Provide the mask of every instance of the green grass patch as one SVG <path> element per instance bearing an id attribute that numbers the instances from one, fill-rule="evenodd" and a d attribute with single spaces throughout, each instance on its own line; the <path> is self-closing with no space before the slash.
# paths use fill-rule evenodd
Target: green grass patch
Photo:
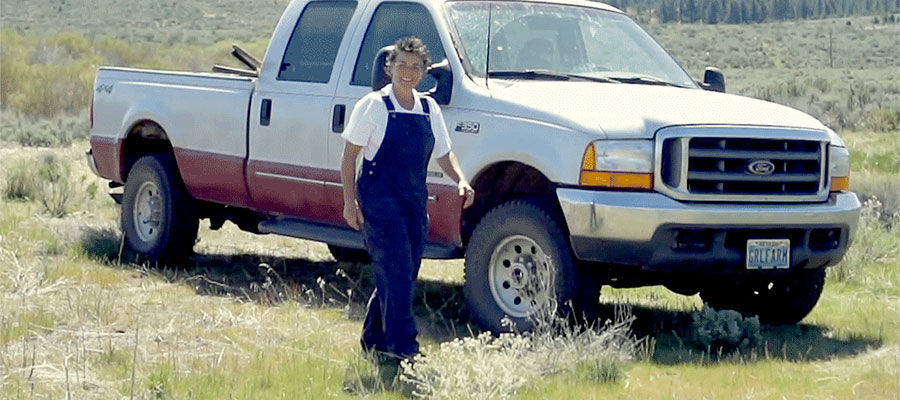
<path id="1" fill-rule="evenodd" d="M 343 391 L 344 381 L 348 377 L 344 367 L 348 361 L 341 359 L 333 359 L 333 355 L 325 353 L 311 353 L 305 349 L 290 348 L 263 350 L 255 353 L 247 364 L 234 357 L 226 356 L 221 361 L 215 360 L 203 366 L 193 366 L 194 373 L 178 372 L 176 364 L 166 363 L 152 366 L 141 384 L 156 398 L 167 398 L 220 399 L 225 398 L 250 399 L 351 398 L 356 397 Z M 395 393 L 381 398 L 399 398 Z M 121 393 L 127 395 L 127 387 Z"/>
<path id="2" fill-rule="evenodd" d="M 851 152 L 851 169 L 854 173 L 879 174 L 900 174 L 900 131 L 888 132 L 873 132 L 856 132 L 844 133 L 842 136 Z"/>
<path id="3" fill-rule="evenodd" d="M 0 346 L 17 340 L 24 337 L 36 336 L 48 333 L 59 319 L 53 314 L 44 310 L 31 311 L 15 312 L 11 315 L 0 318 Z"/>
<path id="4" fill-rule="evenodd" d="M 92 358 L 91 362 L 94 367 L 105 375 L 120 381 L 130 377 L 132 371 L 133 357 L 133 353 L 126 349 L 115 348 L 110 340 L 100 353 Z"/>

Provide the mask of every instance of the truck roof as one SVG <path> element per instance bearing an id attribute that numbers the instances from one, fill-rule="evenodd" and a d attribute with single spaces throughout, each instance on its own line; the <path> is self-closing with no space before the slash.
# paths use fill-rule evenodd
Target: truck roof
<path id="1" fill-rule="evenodd" d="M 621 10 L 608 4 L 595 1 L 585 0 L 421 0 L 440 4 L 459 1 L 485 1 L 498 2 L 503 1 L 516 2 L 539 3 L 563 5 L 568 5 L 595 8 L 622 13 Z M 310 0 L 294 0 L 292 1 L 305 2 Z M 368 0 L 371 1 L 380 1 L 378 0 Z"/>
<path id="2" fill-rule="evenodd" d="M 535 3 L 543 3 L 565 5 L 570 5 L 595 8 L 618 12 L 622 13 L 622 11 L 605 3 L 595 1 L 583 0 L 430 0 L 439 3 L 443 3 L 459 1 L 490 1 L 494 2 L 503 1 L 524 2 Z"/>

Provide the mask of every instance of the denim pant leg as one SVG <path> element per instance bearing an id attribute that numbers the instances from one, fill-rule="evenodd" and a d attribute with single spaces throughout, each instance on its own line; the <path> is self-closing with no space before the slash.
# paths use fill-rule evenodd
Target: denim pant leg
<path id="1" fill-rule="evenodd" d="M 373 262 L 372 266 L 375 279 L 376 289 L 370 302 L 365 322 L 361 341 L 364 348 L 392 353 L 403 358 L 418 353 L 417 332 L 412 312 L 412 285 L 417 271 L 412 262 L 412 249 L 409 242 L 408 223 L 402 210 L 395 213 L 380 208 L 377 213 L 365 213 L 365 223 L 363 229 L 366 240 L 366 244 Z M 375 206 L 382 201 L 370 201 L 369 206 Z"/>

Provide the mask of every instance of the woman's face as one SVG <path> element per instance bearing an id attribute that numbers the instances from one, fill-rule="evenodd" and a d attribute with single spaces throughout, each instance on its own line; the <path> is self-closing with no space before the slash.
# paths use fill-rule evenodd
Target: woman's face
<path id="1" fill-rule="evenodd" d="M 400 91 L 412 91 L 422 80 L 425 69 L 422 59 L 417 55 L 413 53 L 405 52 L 400 51 L 397 55 L 390 67 L 392 82 L 394 89 Z"/>

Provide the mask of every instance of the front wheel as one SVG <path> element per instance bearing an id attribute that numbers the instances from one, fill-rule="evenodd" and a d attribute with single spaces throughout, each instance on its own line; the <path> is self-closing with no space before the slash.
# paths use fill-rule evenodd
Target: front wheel
<path id="1" fill-rule="evenodd" d="M 474 321 L 483 327 L 497 333 L 511 329 L 528 330 L 534 327 L 534 317 L 539 310 L 554 312 L 556 307 L 571 299 L 574 289 L 574 268 L 572 254 L 556 213 L 548 206 L 534 200 L 512 200 L 496 207 L 485 215 L 474 230 L 466 252 L 464 292 L 468 308 Z M 507 316 L 515 326 L 504 326 L 502 320 Z"/>
<path id="2" fill-rule="evenodd" d="M 824 268 L 809 270 L 801 270 L 786 276 L 769 279 L 753 279 L 740 282 L 718 282 L 701 291 L 700 295 L 704 302 L 716 309 L 733 309 L 747 316 L 758 316 L 761 322 L 776 324 L 794 324 L 806 317 L 816 305 L 824 288 L 826 273 Z"/>
<path id="3" fill-rule="evenodd" d="M 129 173 L 125 185 L 122 204 L 121 225 L 129 248 L 152 262 L 174 262 L 181 261 L 189 255 L 197 238 L 199 220 L 196 213 L 194 201 L 187 192 L 180 177 L 173 156 L 165 154 L 154 154 L 139 158 Z"/>

